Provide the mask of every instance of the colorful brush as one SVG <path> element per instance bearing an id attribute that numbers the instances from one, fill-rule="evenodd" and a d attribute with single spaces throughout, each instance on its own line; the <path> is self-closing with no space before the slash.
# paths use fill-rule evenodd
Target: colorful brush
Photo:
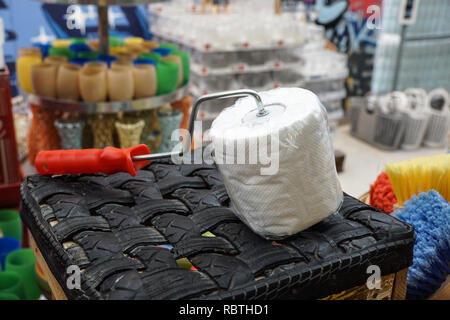
<path id="1" fill-rule="evenodd" d="M 437 291 L 446 280 L 450 271 L 450 205 L 444 198 L 435 191 L 430 191 L 427 193 L 420 193 L 419 196 L 414 196 L 409 200 L 405 202 L 404 209 L 394 212 L 398 218 L 412 225 L 416 235 L 416 239 L 413 251 L 413 264 L 409 269 L 407 279 L 407 293 L 406 295 L 408 299 L 422 299 L 428 297 Z"/>
<path id="2" fill-rule="evenodd" d="M 387 174 L 383 171 L 377 178 L 375 182 L 370 187 L 370 205 L 371 205 L 389 214 L 394 211 L 394 206 L 397 202 L 397 199 L 395 195 Z"/>
<path id="3" fill-rule="evenodd" d="M 387 164 L 386 167 L 386 172 L 392 185 L 396 197 L 399 205 L 403 205 L 404 202 L 411 198 L 412 195 L 417 195 L 421 192 L 427 192 L 434 189 L 448 201 L 450 200 L 450 154 L 443 154 L 430 157 L 425 157 Z"/>

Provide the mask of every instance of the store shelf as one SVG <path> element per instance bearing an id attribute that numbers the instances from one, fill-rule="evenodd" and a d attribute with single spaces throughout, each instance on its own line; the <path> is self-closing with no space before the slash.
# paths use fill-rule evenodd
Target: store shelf
<path id="1" fill-rule="evenodd" d="M 314 82 L 331 81 L 345 79 L 349 76 L 349 72 L 347 68 L 346 70 L 338 71 L 334 71 L 332 74 L 331 72 L 327 74 L 310 75 L 303 73 L 301 73 L 303 80 L 307 82 Z"/>
<path id="2" fill-rule="evenodd" d="M 246 42 L 244 43 L 236 43 L 229 47 L 216 48 L 210 44 L 196 43 L 192 43 L 167 34 L 161 32 L 155 28 L 151 26 L 150 31 L 155 38 L 162 42 L 173 42 L 180 45 L 184 46 L 189 49 L 198 51 L 202 53 L 219 53 L 242 52 L 256 51 L 273 50 L 278 50 L 299 48 L 303 44 L 302 42 L 294 43 L 287 43 L 280 41 L 273 43 L 265 45 L 252 45 Z"/>
<path id="3" fill-rule="evenodd" d="M 51 4 L 72 5 L 70 4 L 91 5 L 97 5 L 102 6 L 109 5 L 132 6 L 155 3 L 158 2 L 164 2 L 168 0 L 35 0 L 37 1 Z"/>
<path id="4" fill-rule="evenodd" d="M 296 70 L 300 69 L 303 65 L 302 61 L 289 63 L 278 61 L 270 61 L 264 64 L 252 66 L 243 63 L 233 65 L 227 68 L 209 68 L 200 64 L 193 62 L 191 64 L 191 72 L 192 72 L 199 76 L 214 76 L 231 75 L 249 73 L 257 73 L 274 71 L 291 70 Z"/>
<path id="5" fill-rule="evenodd" d="M 316 93 L 319 98 L 320 101 L 322 102 L 326 102 L 338 100 L 343 99 L 347 97 L 347 93 L 346 90 L 336 90 L 338 91 L 322 92 L 318 92 Z"/>
<path id="6" fill-rule="evenodd" d="M 86 114 L 102 114 L 133 111 L 140 111 L 154 109 L 166 104 L 174 102 L 181 99 L 188 94 L 188 85 L 184 86 L 171 93 L 164 95 L 141 99 L 119 102 L 108 102 L 110 101 L 96 103 L 92 102 L 73 101 L 65 100 L 60 100 L 41 97 L 33 94 L 28 94 L 28 101 L 33 104 L 38 105 L 45 108 L 70 112 L 80 112 Z"/>

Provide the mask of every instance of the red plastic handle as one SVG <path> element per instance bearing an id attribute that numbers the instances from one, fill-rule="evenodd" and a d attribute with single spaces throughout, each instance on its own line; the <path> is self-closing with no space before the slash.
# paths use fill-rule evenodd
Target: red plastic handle
<path id="1" fill-rule="evenodd" d="M 150 150 L 146 145 L 142 144 L 133 147 L 121 149 L 112 147 L 106 147 L 102 149 L 61 150 L 43 151 L 39 152 L 35 160 L 35 166 L 39 174 L 48 175 L 71 174 L 81 174 L 100 173 L 111 174 L 119 172 L 126 172 L 135 177 L 136 172 L 148 164 L 150 160 L 138 161 L 132 161 L 131 157 L 139 155 L 149 154 Z"/>

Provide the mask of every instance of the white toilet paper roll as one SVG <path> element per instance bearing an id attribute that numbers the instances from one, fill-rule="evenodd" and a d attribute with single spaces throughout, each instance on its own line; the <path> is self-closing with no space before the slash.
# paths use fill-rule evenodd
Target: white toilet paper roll
<path id="1" fill-rule="evenodd" d="M 224 110 L 213 122 L 210 132 L 217 166 L 222 176 L 236 213 L 252 230 L 266 238 L 277 239 L 292 235 L 309 227 L 337 211 L 341 205 L 343 197 L 337 175 L 333 150 L 329 136 L 326 111 L 315 94 L 310 91 L 298 88 L 281 88 L 260 93 L 269 115 L 262 117 L 255 116 L 256 102 L 250 97 L 239 99 L 233 106 Z"/>

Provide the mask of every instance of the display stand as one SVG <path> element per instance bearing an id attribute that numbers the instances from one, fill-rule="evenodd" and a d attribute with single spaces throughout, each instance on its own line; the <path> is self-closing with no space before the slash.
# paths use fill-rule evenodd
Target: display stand
<path id="1" fill-rule="evenodd" d="M 109 46 L 109 35 L 108 12 L 108 6 L 112 5 L 127 6 L 134 6 L 142 4 L 147 4 L 166 1 L 167 0 L 36 0 L 41 2 L 53 4 L 69 5 L 73 4 L 86 5 L 96 5 L 98 14 L 98 32 L 100 47 L 99 45 L 99 50 L 101 54 L 108 54 Z"/>
<path id="2" fill-rule="evenodd" d="M 186 85 L 168 94 L 146 98 L 127 101 L 122 101 L 114 102 L 110 101 L 100 102 L 89 102 L 65 100 L 41 97 L 34 94 L 28 94 L 28 101 L 33 104 L 49 109 L 70 112 L 80 112 L 86 114 L 102 114 L 122 112 L 137 111 L 149 110 L 157 108 L 163 105 L 172 103 L 181 99 L 188 94 L 188 86 Z"/>
<path id="3" fill-rule="evenodd" d="M 160 107 L 170 105 L 180 101 L 184 101 L 188 94 L 188 82 L 183 87 L 179 87 L 175 91 L 161 95 L 122 101 L 110 101 L 92 102 L 67 100 L 43 97 L 35 94 L 24 94 L 33 109 L 33 118 L 37 119 L 32 131 L 30 127 L 29 137 L 40 130 L 47 129 L 46 135 L 49 141 L 38 146 L 35 142 L 28 139 L 28 152 L 31 160 L 39 150 L 49 149 L 68 148 L 92 148 L 92 132 L 86 133 L 85 127 L 89 127 L 87 131 L 92 131 L 93 126 L 88 122 L 95 121 L 96 136 L 100 137 L 98 143 L 104 145 L 122 145 L 126 143 L 119 138 L 114 125 L 114 120 L 127 118 L 128 120 L 136 116 L 145 116 L 148 120 L 150 116 L 156 119 L 154 125 L 144 122 L 141 136 L 140 143 L 150 143 L 147 138 L 147 130 L 152 129 L 151 133 L 154 144 L 152 148 L 157 149 L 161 141 L 160 134 L 165 129 L 159 121 L 156 109 Z M 166 1 L 148 0 L 36 0 L 42 2 L 63 5 L 77 4 L 82 5 L 97 5 L 98 19 L 99 54 L 109 55 L 109 34 L 108 11 L 110 5 L 132 6 Z M 78 127 L 71 125 L 67 126 L 64 146 L 57 136 L 61 136 L 61 132 L 57 133 L 54 122 L 61 117 L 65 118 L 60 122 L 69 117 L 75 119 Z M 39 139 L 45 141 L 44 136 Z M 30 153 L 30 145 L 33 150 Z M 60 123 L 58 128 L 63 127 Z M 34 113 L 39 113 L 36 117 Z M 76 138 L 71 137 L 76 134 Z"/>
<path id="4" fill-rule="evenodd" d="M 36 104 L 45 108 L 49 108 L 67 111 L 78 111 L 86 113 L 109 113 L 121 111 L 132 111 L 153 109 L 168 103 L 174 102 L 185 96 L 187 92 L 186 88 L 181 88 L 176 91 L 163 96 L 159 96 L 143 99 L 134 100 L 122 102 L 111 102 L 89 103 L 69 101 L 64 101 L 53 99 L 48 99 L 33 95 L 29 95 L 30 99 Z M 165 0 L 36 0 L 45 3 L 65 5 L 77 4 L 82 5 L 96 5 L 98 14 L 98 28 L 99 48 L 100 54 L 108 54 L 109 50 L 109 34 L 108 11 L 108 6 L 112 5 L 127 6 L 134 6 L 142 4 L 147 4 L 167 1 Z"/>

